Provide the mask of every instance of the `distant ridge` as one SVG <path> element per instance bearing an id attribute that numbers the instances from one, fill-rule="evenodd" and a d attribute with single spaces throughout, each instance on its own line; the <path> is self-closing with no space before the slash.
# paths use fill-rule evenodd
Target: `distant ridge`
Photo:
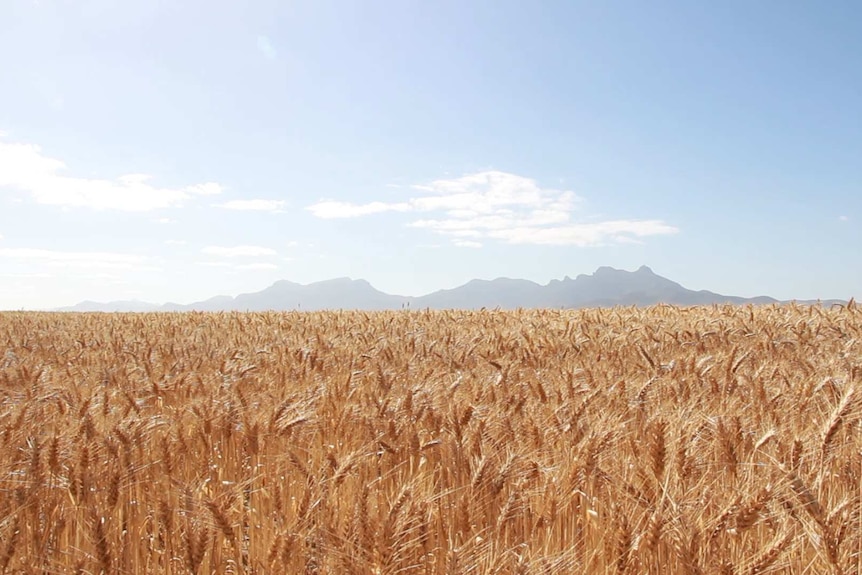
<path id="1" fill-rule="evenodd" d="M 186 304 L 170 303 L 159 305 L 136 301 L 121 301 L 102 303 L 87 301 L 56 311 L 95 312 L 205 311 L 267 311 L 356 309 L 361 310 L 421 309 L 538 308 L 576 308 L 626 306 L 645 306 L 663 303 L 674 305 L 749 304 L 782 303 L 775 299 L 765 296 L 750 298 L 723 295 L 708 291 L 693 291 L 655 273 L 646 265 L 632 272 L 608 267 L 600 267 L 592 274 L 550 281 L 546 286 L 524 279 L 473 280 L 454 289 L 441 290 L 419 297 L 410 297 L 391 295 L 378 290 L 364 279 L 339 278 L 304 285 L 284 280 L 278 281 L 262 291 L 235 296 L 217 296 L 203 301 Z M 837 300 L 824 300 L 822 304 L 844 303 Z M 811 300 L 798 303 L 818 303 Z"/>

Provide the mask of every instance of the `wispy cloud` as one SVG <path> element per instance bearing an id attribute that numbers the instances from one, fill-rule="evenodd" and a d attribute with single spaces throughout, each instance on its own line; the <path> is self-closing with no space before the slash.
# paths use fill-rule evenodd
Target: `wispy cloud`
<path id="1" fill-rule="evenodd" d="M 849 221 L 850 218 L 848 216 L 844 215 L 840 215 L 838 219 L 839 219 L 839 221 L 845 222 Z"/>
<path id="2" fill-rule="evenodd" d="M 484 245 L 482 243 L 470 240 L 456 239 L 453 240 L 453 245 L 458 247 L 473 248 L 480 248 Z"/>
<path id="3" fill-rule="evenodd" d="M 43 272 L 25 272 L 23 273 L 0 273 L 0 277 L 11 279 L 46 279 L 55 277 L 54 275 L 49 273 Z"/>
<path id="4" fill-rule="evenodd" d="M 414 208 L 408 203 L 395 203 L 373 202 L 365 204 L 355 204 L 344 202 L 329 200 L 325 200 L 312 205 L 307 208 L 315 217 L 326 219 L 335 219 L 352 218 L 390 211 L 399 211 L 401 212 L 410 211 Z"/>
<path id="5" fill-rule="evenodd" d="M 286 202 L 279 200 L 251 199 L 249 200 L 234 200 L 214 205 L 214 207 L 233 210 L 248 211 L 265 211 L 277 213 L 283 212 Z"/>
<path id="6" fill-rule="evenodd" d="M 188 242 L 185 240 L 168 239 L 163 242 L 166 245 L 175 246 L 186 245 Z"/>
<path id="7" fill-rule="evenodd" d="M 363 204 L 326 200 L 308 206 L 307 210 L 319 218 L 351 218 L 386 212 L 404 212 L 434 214 L 408 223 L 410 227 L 427 229 L 454 239 L 452 244 L 463 247 L 481 247 L 480 238 L 489 238 L 516 244 L 592 246 L 610 243 L 630 243 L 640 237 L 678 233 L 678 229 L 659 220 L 627 219 L 588 223 L 572 223 L 572 215 L 581 200 L 573 191 L 540 187 L 533 179 L 499 171 L 486 171 L 451 179 L 442 179 L 411 187 L 421 193 L 405 201 L 387 203 L 378 201 Z"/>
<path id="8" fill-rule="evenodd" d="M 504 240 L 512 244 L 569 245 L 580 247 L 594 246 L 606 243 L 632 243 L 632 239 L 650 236 L 674 234 L 678 232 L 677 228 L 656 220 L 617 220 L 611 221 L 541 228 L 531 227 L 521 227 L 491 230 L 486 234 L 490 237 Z"/>
<path id="9" fill-rule="evenodd" d="M 247 270 L 251 271 L 258 270 L 274 270 L 279 268 L 276 264 L 268 263 L 251 263 L 249 264 L 244 264 L 237 266 L 238 269 L 243 270 Z"/>
<path id="10" fill-rule="evenodd" d="M 62 161 L 45 155 L 39 146 L 25 143 L 12 143 L 0 141 L 0 189 L 7 188 L 27 192 L 35 202 L 46 205 L 88 208 L 104 210 L 145 211 L 180 206 L 194 197 L 216 195 L 223 191 L 219 184 L 211 182 L 173 188 L 160 187 L 150 184 L 151 176 L 143 174 L 127 174 L 114 179 L 88 178 L 69 176 L 61 174 L 68 167 Z"/>
<path id="11" fill-rule="evenodd" d="M 23 260 L 29 263 L 41 263 L 55 266 L 85 268 L 130 269 L 140 269 L 148 261 L 145 256 L 134 254 L 103 252 L 81 252 L 61 251 L 27 248 L 0 248 L 0 258 Z"/>
<path id="12" fill-rule="evenodd" d="M 270 248 L 246 245 L 241 245 L 232 247 L 214 246 L 209 246 L 202 249 L 202 253 L 213 256 L 234 258 L 235 257 L 264 257 L 277 255 L 276 251 Z"/>
<path id="13" fill-rule="evenodd" d="M 271 60 L 276 58 L 277 54 L 276 50 L 271 41 L 269 37 L 265 35 L 259 35 L 256 42 L 258 50 L 267 58 Z"/>
<path id="14" fill-rule="evenodd" d="M 259 263 L 238 264 L 233 262 L 221 261 L 200 261 L 195 264 L 206 267 L 228 269 L 238 271 L 269 271 L 279 269 L 278 265 L 270 263 L 259 262 Z"/>

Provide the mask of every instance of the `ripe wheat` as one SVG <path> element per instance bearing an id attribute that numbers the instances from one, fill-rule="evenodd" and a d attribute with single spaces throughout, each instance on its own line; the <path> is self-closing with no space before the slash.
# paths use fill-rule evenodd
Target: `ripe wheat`
<path id="1" fill-rule="evenodd" d="M 619 309 L 574 311 L 188 314 L 0 314 L 0 573 L 353 573 L 357 574 L 630 573 L 859 573 L 862 560 L 862 402 L 862 313 L 853 304 L 829 309 L 801 306 Z"/>

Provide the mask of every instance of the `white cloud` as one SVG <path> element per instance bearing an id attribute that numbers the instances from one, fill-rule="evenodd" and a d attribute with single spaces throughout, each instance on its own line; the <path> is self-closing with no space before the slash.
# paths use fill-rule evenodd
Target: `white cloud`
<path id="1" fill-rule="evenodd" d="M 481 231 L 470 229 L 453 229 L 455 230 L 438 231 L 452 237 L 473 238 L 483 237 Z M 425 225 L 425 222 L 419 221 L 421 222 L 415 222 L 410 226 L 415 227 L 432 227 Z"/>
<path id="2" fill-rule="evenodd" d="M 208 255 L 212 255 L 222 257 L 257 257 L 274 256 L 278 254 L 274 249 L 257 246 L 242 245 L 233 247 L 209 246 L 202 249 L 202 252 Z"/>
<path id="3" fill-rule="evenodd" d="M 543 212 L 545 217 L 553 217 L 559 222 L 578 200 L 572 191 L 542 190 L 533 180 L 504 172 L 490 171 L 465 176 L 451 180 L 438 180 L 426 185 L 412 187 L 426 193 L 405 202 L 388 203 L 376 201 L 364 204 L 325 200 L 306 208 L 319 218 L 351 218 L 389 211 L 412 212 L 444 211 L 449 218 L 469 218 L 494 215 L 512 214 L 516 211 Z"/>
<path id="4" fill-rule="evenodd" d="M 277 54 L 276 50 L 268 36 L 264 35 L 259 35 L 256 42 L 258 50 L 267 58 L 271 60 L 276 58 Z"/>
<path id="5" fill-rule="evenodd" d="M 185 245 L 188 243 L 186 240 L 181 240 L 169 239 L 162 242 L 166 245 L 176 246 Z"/>
<path id="6" fill-rule="evenodd" d="M 239 264 L 231 262 L 221 261 L 200 261 L 195 264 L 202 266 L 216 268 L 220 268 L 241 271 L 262 271 L 275 270 L 279 268 L 276 264 L 268 263 L 259 263 Z"/>
<path id="7" fill-rule="evenodd" d="M 46 279 L 55 277 L 54 275 L 44 272 L 24 272 L 22 273 L 4 273 L 0 274 L 0 277 L 11 279 Z"/>
<path id="8" fill-rule="evenodd" d="M 219 204 L 213 205 L 215 207 L 234 210 L 249 211 L 260 211 L 281 212 L 285 206 L 286 202 L 278 200 L 250 199 L 252 200 L 234 200 Z"/>
<path id="9" fill-rule="evenodd" d="M 148 258 L 140 255 L 120 253 L 102 252 L 71 252 L 26 248 L 0 248 L 0 258 L 23 260 L 29 263 L 41 263 L 53 266 L 83 268 L 130 269 L 151 269 L 142 267 Z"/>
<path id="10" fill-rule="evenodd" d="M 177 222 L 177 220 L 170 218 L 164 217 L 166 218 L 160 218 L 156 220 L 155 219 L 156 223 L 163 224 L 172 224 Z"/>
<path id="11" fill-rule="evenodd" d="M 481 248 L 483 244 L 479 242 L 468 240 L 454 239 L 453 242 L 454 245 L 459 247 L 474 248 Z"/>
<path id="12" fill-rule="evenodd" d="M 481 247 L 480 238 L 491 238 L 514 244 L 594 246 L 612 243 L 633 243 L 640 237 L 677 233 L 677 229 L 658 220 L 620 220 L 592 223 L 573 223 L 572 214 L 581 200 L 574 192 L 540 187 L 533 179 L 498 171 L 486 171 L 451 179 L 442 179 L 411 188 L 423 193 L 406 201 L 387 203 L 378 201 L 362 204 L 325 200 L 306 208 L 319 218 L 352 218 L 390 211 L 435 214 L 434 216 L 417 219 L 409 223 L 410 227 L 426 229 L 458 239 L 454 245 L 469 247 Z"/>
<path id="13" fill-rule="evenodd" d="M 516 175 L 497 171 L 487 171 L 463 176 L 459 178 L 438 180 L 426 185 L 412 186 L 417 190 L 427 192 L 431 195 L 411 199 L 411 203 L 417 211 L 430 211 L 445 210 L 450 217 L 472 217 L 484 214 L 495 214 L 503 210 L 526 210 L 571 211 L 578 199 L 574 192 L 540 188 L 534 180 Z"/>
<path id="14" fill-rule="evenodd" d="M 494 230 L 487 233 L 489 237 L 504 240 L 512 244 L 569 245 L 580 247 L 596 246 L 613 243 L 632 243 L 633 239 L 647 236 L 675 234 L 679 231 L 674 227 L 657 220 L 618 220 L 612 221 L 544 228 L 524 227 Z"/>
<path id="15" fill-rule="evenodd" d="M 0 188 L 9 188 L 26 192 L 39 204 L 69 207 L 80 207 L 104 210 L 145 211 L 179 206 L 198 196 L 216 195 L 222 192 L 222 186 L 212 182 L 174 188 L 162 188 L 150 184 L 151 177 L 143 174 L 127 174 L 114 179 L 85 178 L 62 175 L 66 167 L 64 162 L 44 155 L 40 147 L 31 144 L 0 142 Z"/>
<path id="16" fill-rule="evenodd" d="M 273 270 L 278 269 L 277 265 L 269 263 L 252 263 L 250 264 L 245 264 L 237 266 L 237 269 L 244 270 Z"/>
<path id="17" fill-rule="evenodd" d="M 404 203 L 398 203 L 394 204 L 381 202 L 373 202 L 365 204 L 353 204 L 345 202 L 325 200 L 312 205 L 307 208 L 315 217 L 326 219 L 330 219 L 351 218 L 389 211 L 400 211 L 402 212 L 411 210 L 411 205 Z"/>
<path id="18" fill-rule="evenodd" d="M 192 194 L 204 196 L 220 195 L 223 191 L 223 187 L 217 183 L 209 182 L 208 183 L 198 184 L 186 187 L 185 190 Z"/>
<path id="19" fill-rule="evenodd" d="M 849 221 L 850 218 L 849 217 L 845 215 L 842 215 L 838 217 L 839 221 L 845 222 Z"/>

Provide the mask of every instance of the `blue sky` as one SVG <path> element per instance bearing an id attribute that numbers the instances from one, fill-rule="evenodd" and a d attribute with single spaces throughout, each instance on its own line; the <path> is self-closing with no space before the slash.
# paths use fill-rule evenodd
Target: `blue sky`
<path id="1" fill-rule="evenodd" d="M 308 282 L 342 276 L 361 277 L 390 294 L 418 295 L 478 278 L 521 277 L 542 283 L 607 265 L 632 270 L 643 264 L 688 287 L 746 296 L 766 294 L 781 298 L 846 298 L 862 295 L 862 224 L 862 6 L 857 2 L 534 2 L 497 0 L 311 1 L 3 0 L 0 14 L 0 308 L 43 308 L 90 300 L 134 299 L 184 302 L 261 289 L 278 279 Z"/>

